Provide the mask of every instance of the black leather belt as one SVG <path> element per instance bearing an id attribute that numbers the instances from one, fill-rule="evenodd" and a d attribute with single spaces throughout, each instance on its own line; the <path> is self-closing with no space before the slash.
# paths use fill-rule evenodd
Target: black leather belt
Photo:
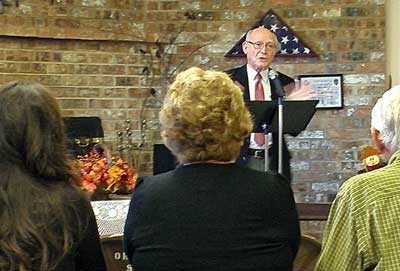
<path id="1" fill-rule="evenodd" d="M 265 156 L 265 150 L 263 149 L 249 149 L 248 151 L 248 155 L 256 158 L 264 158 Z"/>

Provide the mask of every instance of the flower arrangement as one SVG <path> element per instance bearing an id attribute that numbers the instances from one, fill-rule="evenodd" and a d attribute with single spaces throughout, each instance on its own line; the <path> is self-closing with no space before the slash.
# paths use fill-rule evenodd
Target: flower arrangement
<path id="1" fill-rule="evenodd" d="M 83 156 L 78 156 L 78 160 L 80 168 L 81 184 L 81 188 L 90 192 L 98 191 L 101 190 L 107 193 L 129 193 L 133 188 L 135 184 L 137 175 L 133 167 L 129 167 L 128 163 L 120 158 L 113 157 L 108 160 L 105 151 L 100 151 L 96 148 L 93 148 L 91 152 Z"/>

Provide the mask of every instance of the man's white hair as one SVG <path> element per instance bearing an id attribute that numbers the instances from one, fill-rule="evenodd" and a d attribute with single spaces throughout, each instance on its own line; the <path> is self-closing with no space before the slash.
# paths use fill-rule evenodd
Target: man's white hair
<path id="1" fill-rule="evenodd" d="M 400 86 L 395 86 L 383 94 L 382 98 L 379 99 L 374 107 L 373 107 L 371 115 L 371 126 L 380 132 L 380 139 L 387 149 L 393 151 L 400 149 Z"/>

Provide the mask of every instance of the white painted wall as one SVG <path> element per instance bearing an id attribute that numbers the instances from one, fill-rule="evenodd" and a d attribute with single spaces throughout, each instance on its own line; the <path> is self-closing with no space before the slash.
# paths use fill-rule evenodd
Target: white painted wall
<path id="1" fill-rule="evenodd" d="M 400 0 L 386 0 L 385 4 L 386 22 L 386 41 L 385 39 L 386 47 L 386 74 L 388 77 L 391 76 L 391 85 L 400 85 Z"/>

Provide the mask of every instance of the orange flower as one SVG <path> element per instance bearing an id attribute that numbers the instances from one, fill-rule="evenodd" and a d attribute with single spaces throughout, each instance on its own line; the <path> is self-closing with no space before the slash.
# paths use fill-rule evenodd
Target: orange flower
<path id="1" fill-rule="evenodd" d="M 134 187 L 136 180 L 136 173 L 134 169 L 129 167 L 128 163 L 120 158 L 112 158 L 110 167 L 107 164 L 107 159 L 105 153 L 101 155 L 94 149 L 87 155 L 78 157 L 81 174 L 81 188 L 91 192 L 102 187 L 107 191 L 111 193 L 121 192 L 126 193 L 130 192 Z"/>
<path id="2" fill-rule="evenodd" d="M 108 190 L 113 193 L 117 191 L 124 192 L 128 192 L 133 189 L 136 178 L 135 172 L 133 168 L 129 168 L 128 163 L 124 161 L 120 158 L 113 158 L 112 161 L 112 166 L 108 170 L 105 178 L 105 182 L 107 186 L 106 190 Z"/>

